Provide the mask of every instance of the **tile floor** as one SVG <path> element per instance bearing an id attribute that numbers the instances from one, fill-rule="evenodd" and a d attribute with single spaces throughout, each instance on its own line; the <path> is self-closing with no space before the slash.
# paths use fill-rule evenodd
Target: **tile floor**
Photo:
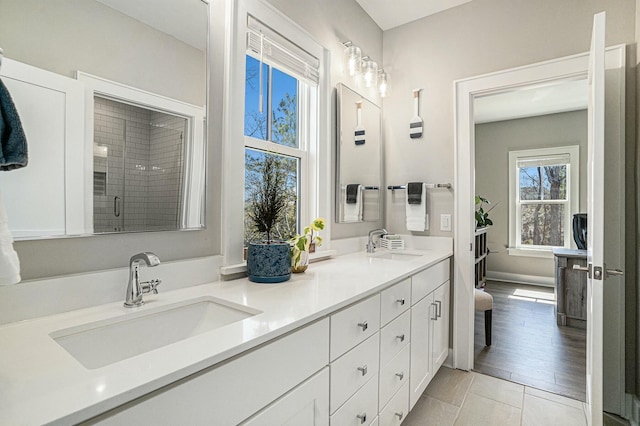
<path id="1" fill-rule="evenodd" d="M 560 426 L 587 425 L 582 402 L 475 372 L 466 372 L 442 367 L 436 375 L 410 414 L 403 423 L 403 426 L 448 425 L 469 425 L 478 426 L 485 425 Z"/>

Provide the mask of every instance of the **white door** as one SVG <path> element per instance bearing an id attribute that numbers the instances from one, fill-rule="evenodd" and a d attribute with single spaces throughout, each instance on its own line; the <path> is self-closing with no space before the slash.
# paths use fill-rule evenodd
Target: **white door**
<path id="1" fill-rule="evenodd" d="M 588 158 L 588 213 L 587 258 L 590 271 L 587 289 L 587 419 L 590 425 L 602 425 L 604 411 L 623 414 L 624 376 L 624 285 L 619 268 L 624 266 L 624 176 L 620 171 L 624 166 L 624 151 L 622 145 L 612 132 L 617 127 L 607 118 L 608 126 L 605 130 L 605 116 L 610 117 L 608 109 L 614 107 L 605 95 L 605 87 L 615 83 L 615 73 L 607 74 L 605 56 L 605 12 L 594 15 L 594 22 L 589 62 Z"/>

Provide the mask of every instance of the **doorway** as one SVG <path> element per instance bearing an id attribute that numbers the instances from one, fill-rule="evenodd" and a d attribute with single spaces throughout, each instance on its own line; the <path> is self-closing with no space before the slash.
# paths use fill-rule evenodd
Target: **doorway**
<path id="1" fill-rule="evenodd" d="M 463 80 L 455 83 L 456 161 L 455 182 L 455 273 L 453 350 L 453 363 L 456 368 L 467 370 L 474 369 L 474 336 L 475 326 L 474 297 L 475 280 L 474 261 L 474 234 L 475 228 L 474 209 L 474 194 L 476 186 L 475 153 L 475 123 L 473 112 L 475 98 L 522 88 L 534 84 L 538 85 L 553 84 L 559 81 L 585 79 L 588 66 L 588 54 L 582 54 Z M 624 412 L 624 338 L 617 330 L 624 330 L 624 310 L 614 306 L 624 307 L 624 292 L 618 289 L 608 299 L 612 309 L 605 309 L 605 322 L 612 333 L 605 333 L 606 348 L 604 368 L 605 406 L 606 411 L 620 413 Z M 624 52 L 624 45 L 607 49 L 607 62 L 612 55 L 615 63 L 608 67 L 607 90 L 607 121 L 613 123 L 608 129 L 607 141 L 624 146 L 624 82 L 620 83 L 624 75 Z"/>
<path id="2" fill-rule="evenodd" d="M 476 207 L 484 212 L 475 228 L 481 228 L 487 243 L 485 269 L 476 272 L 476 288 L 493 297 L 493 340 L 491 346 L 486 344 L 484 333 L 484 311 L 475 311 L 474 370 L 479 372 L 582 401 L 586 400 L 586 273 L 573 271 L 564 267 L 559 273 L 570 278 L 570 308 L 578 304 L 580 309 L 571 310 L 567 321 L 564 309 L 556 309 L 556 303 L 565 301 L 567 297 L 556 298 L 555 279 L 557 268 L 566 258 L 555 261 L 554 251 L 560 249 L 574 257 L 582 256 L 586 262 L 586 252 L 578 250 L 572 234 L 572 214 L 585 212 L 587 207 L 586 186 L 588 85 L 586 79 L 570 79 L 521 87 L 514 90 L 475 97 L 473 102 L 475 143 L 475 183 Z M 483 228 L 486 218 L 491 225 Z"/>

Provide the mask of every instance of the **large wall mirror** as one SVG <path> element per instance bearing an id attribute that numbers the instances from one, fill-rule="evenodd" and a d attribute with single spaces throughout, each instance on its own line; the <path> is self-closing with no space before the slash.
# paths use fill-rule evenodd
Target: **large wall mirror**
<path id="1" fill-rule="evenodd" d="M 379 107 L 353 90 L 342 84 L 337 84 L 337 125 L 336 208 L 336 222 L 341 223 L 349 223 L 370 221 L 374 222 L 379 220 L 381 216 L 382 175 L 381 116 Z"/>
<path id="2" fill-rule="evenodd" d="M 110 233 L 189 229 L 204 227 L 207 79 L 209 19 L 209 3 L 203 0 L 20 0 L 0 0 L 0 47 L 4 52 L 0 76 L 11 94 L 20 115 L 29 146 L 29 165 L 24 168 L 0 173 L 0 190 L 9 219 L 10 229 L 16 240 Z"/>

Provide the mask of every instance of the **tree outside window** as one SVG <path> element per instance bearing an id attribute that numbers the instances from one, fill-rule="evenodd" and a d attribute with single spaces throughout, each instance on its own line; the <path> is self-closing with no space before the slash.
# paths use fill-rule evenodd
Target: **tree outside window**
<path id="1" fill-rule="evenodd" d="M 299 133 L 299 112 L 298 103 L 300 82 L 295 78 L 267 64 L 262 63 L 262 112 L 260 108 L 260 61 L 247 54 L 246 60 L 245 109 L 244 131 L 245 135 L 245 215 L 244 238 L 245 246 L 251 241 L 258 241 L 267 237 L 256 231 L 246 213 L 252 208 L 252 190 L 262 177 L 265 168 L 275 168 L 286 175 L 284 191 L 288 193 L 288 205 L 283 216 L 276 225 L 272 237 L 277 240 L 285 240 L 297 233 L 299 213 L 301 168 L 306 153 L 301 149 Z"/>

